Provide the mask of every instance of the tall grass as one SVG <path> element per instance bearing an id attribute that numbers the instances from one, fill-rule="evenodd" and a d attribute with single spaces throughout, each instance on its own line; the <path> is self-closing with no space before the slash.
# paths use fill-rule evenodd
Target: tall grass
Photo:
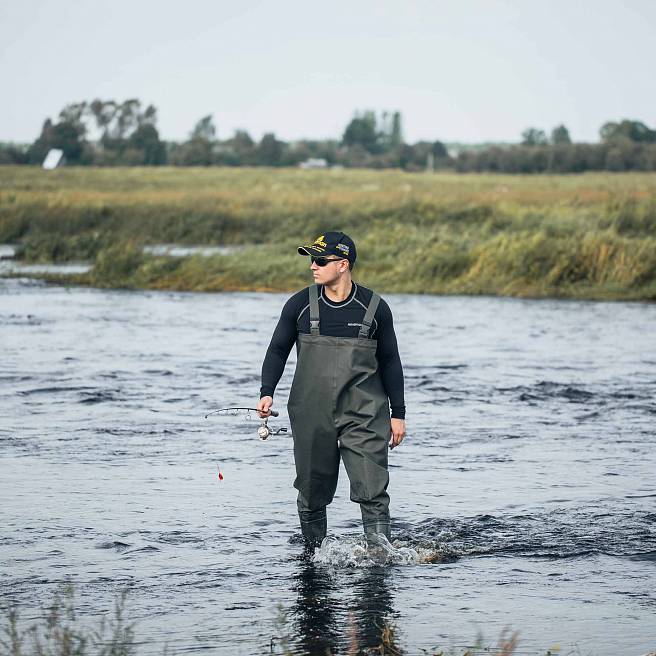
<path id="1" fill-rule="evenodd" d="M 411 174 L 395 171 L 314 171 L 251 169 L 65 169 L 47 172 L 23 167 L 0 167 L 0 242 L 18 243 L 24 259 L 38 261 L 94 260 L 95 270 L 73 281 L 83 284 L 192 290 L 291 290 L 308 283 L 307 260 L 296 256 L 296 246 L 331 228 L 347 231 L 355 239 L 359 254 L 354 275 L 358 280 L 381 291 L 636 299 L 656 299 L 656 177 L 652 174 L 596 174 L 528 177 L 501 175 Z M 188 244 L 251 244 L 246 252 L 209 258 L 195 257 L 175 260 L 140 255 L 143 245 L 166 242 Z"/>
<path id="2" fill-rule="evenodd" d="M 65 584 L 54 593 L 53 599 L 46 609 L 42 607 L 40 617 L 26 628 L 21 628 L 20 609 L 16 603 L 3 603 L 4 621 L 0 627 L 0 656 L 134 656 L 139 653 L 139 643 L 135 637 L 135 622 L 126 622 L 126 592 L 121 593 L 114 601 L 113 616 L 108 619 L 104 616 L 95 626 L 91 627 L 79 617 L 73 584 Z M 349 656 L 373 655 L 402 656 L 407 652 L 400 642 L 397 628 L 393 622 L 386 620 L 380 628 L 380 643 L 373 647 L 366 647 L 360 644 L 357 625 L 354 616 L 350 614 L 343 633 L 348 643 L 347 652 Z M 304 637 L 295 634 L 292 620 L 280 605 L 275 625 L 275 634 L 271 636 L 269 647 L 259 653 L 280 654 L 287 656 L 299 653 L 299 644 L 303 644 Z M 496 647 L 486 646 L 480 635 L 470 648 L 446 651 L 437 649 L 421 651 L 432 656 L 472 656 L 492 652 L 502 656 L 512 656 L 518 644 L 518 634 L 503 630 Z M 162 652 L 165 656 L 170 653 L 169 646 L 165 645 Z M 241 653 L 241 645 L 235 644 L 235 651 Z"/>
<path id="3" fill-rule="evenodd" d="M 24 629 L 20 628 L 19 607 L 11 603 L 3 604 L 5 620 L 0 641 L 0 655 L 8 656 L 131 656 L 135 653 L 134 623 L 126 623 L 124 616 L 126 593 L 121 594 L 115 601 L 113 616 L 108 619 L 103 616 L 98 625 L 92 628 L 85 626 L 81 621 L 76 608 L 74 587 L 69 583 L 56 591 L 52 601 L 46 609 L 41 608 L 41 618 Z"/>

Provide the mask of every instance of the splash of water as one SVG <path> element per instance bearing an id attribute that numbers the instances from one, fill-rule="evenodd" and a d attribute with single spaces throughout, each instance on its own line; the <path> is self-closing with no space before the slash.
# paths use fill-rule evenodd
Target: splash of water
<path id="1" fill-rule="evenodd" d="M 409 565 L 434 562 L 441 560 L 437 551 L 433 549 L 421 548 L 415 548 L 408 543 L 396 539 L 393 544 L 383 535 L 376 535 L 375 540 L 369 539 L 362 535 L 355 537 L 338 537 L 329 536 L 323 539 L 321 546 L 316 548 L 312 558 L 313 563 L 333 567 L 350 567 L 361 568 L 382 565 Z"/>

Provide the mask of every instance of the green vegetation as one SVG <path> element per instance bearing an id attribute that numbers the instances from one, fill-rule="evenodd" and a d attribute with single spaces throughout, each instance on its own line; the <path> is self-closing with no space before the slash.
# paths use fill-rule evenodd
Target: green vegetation
<path id="1" fill-rule="evenodd" d="M 129 656 L 135 653 L 134 630 L 134 623 L 126 624 L 124 617 L 126 593 L 121 594 L 115 601 L 113 616 L 109 619 L 103 616 L 96 628 L 88 628 L 81 622 L 76 609 L 74 586 L 66 584 L 54 593 L 53 600 L 47 609 L 41 609 L 41 619 L 22 630 L 19 625 L 19 609 L 17 605 L 3 603 L 4 621 L 0 635 L 0 655 L 5 656 Z"/>
<path id="2" fill-rule="evenodd" d="M 260 166 L 273 167 L 337 165 L 350 168 L 403 169 L 407 171 L 438 170 L 454 170 L 460 172 L 533 173 L 559 173 L 593 171 L 656 171 L 656 131 L 639 121 L 626 119 L 604 123 L 599 129 L 600 143 L 573 143 L 565 125 L 554 126 L 549 137 L 542 129 L 530 127 L 522 132 L 520 145 L 494 144 L 454 145 L 449 149 L 439 140 L 406 143 L 403 138 L 402 119 L 400 112 L 357 111 L 339 138 L 316 140 L 305 139 L 287 143 L 277 139 L 273 132 L 265 134 L 258 143 L 244 130 L 237 130 L 232 137 L 220 139 L 211 114 L 197 121 L 186 142 L 166 142 L 161 140 L 157 127 L 157 109 L 152 105 L 143 108 L 140 99 L 133 98 L 123 101 L 95 99 L 66 105 L 55 121 L 47 118 L 37 139 L 30 145 L 0 144 L 0 164 L 41 164 L 50 149 L 61 149 L 67 164 L 101 166 Z"/>
<path id="3" fill-rule="evenodd" d="M 127 592 L 123 592 L 115 599 L 113 616 L 109 619 L 103 616 L 96 628 L 89 628 L 79 615 L 76 605 L 74 587 L 71 583 L 62 585 L 54 594 L 53 602 L 46 608 L 41 608 L 40 618 L 24 629 L 20 626 L 20 609 L 16 603 L 4 603 L 1 608 L 4 615 L 3 624 L 0 628 L 0 656 L 133 656 L 139 652 L 139 643 L 135 639 L 135 622 L 126 623 L 125 616 Z M 382 655 L 393 656 L 402 656 L 407 652 L 399 643 L 396 626 L 391 622 L 386 620 L 381 627 L 380 644 L 374 647 L 362 647 L 359 643 L 355 618 L 351 612 L 345 630 L 348 641 L 348 654 L 352 656 Z M 421 650 L 432 656 L 474 656 L 493 652 L 499 656 L 513 656 L 519 644 L 519 634 L 504 629 L 496 646 L 486 646 L 480 633 L 473 645 L 463 649 L 451 649 L 447 651 L 441 649 Z M 299 644 L 303 645 L 303 638 L 294 634 L 288 614 L 279 606 L 275 623 L 277 635 L 271 637 L 269 648 L 261 653 L 290 655 L 299 652 Z M 162 651 L 165 656 L 170 652 L 166 644 Z M 554 652 L 546 651 L 546 656 L 551 656 Z M 330 655 L 331 651 L 327 648 L 325 654 Z"/>
<path id="4" fill-rule="evenodd" d="M 511 295 L 515 296 L 656 300 L 656 177 L 648 174 L 597 174 L 525 177 L 503 175 L 411 174 L 395 171 L 339 170 L 321 171 L 251 168 L 69 168 L 49 172 L 27 167 L 0 167 L 0 242 L 19 244 L 22 258 L 29 261 L 94 260 L 92 272 L 65 278 L 75 283 L 102 286 L 205 291 L 226 290 L 294 290 L 309 282 L 308 261 L 296 255 L 296 246 L 329 229 L 342 229 L 353 237 L 360 251 L 353 277 L 382 292 Z M 143 255 L 143 245 L 161 243 L 247 245 L 243 252 L 207 257 L 168 258 Z"/>

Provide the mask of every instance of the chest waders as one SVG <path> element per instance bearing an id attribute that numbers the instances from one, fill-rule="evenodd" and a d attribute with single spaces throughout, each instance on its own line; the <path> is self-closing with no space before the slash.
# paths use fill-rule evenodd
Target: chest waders
<path id="1" fill-rule="evenodd" d="M 389 496 L 386 491 L 388 484 L 388 444 L 390 436 L 390 419 L 387 396 L 382 383 L 376 356 L 377 340 L 367 338 L 380 297 L 374 293 L 367 309 L 357 338 L 320 335 L 319 320 L 318 287 L 312 284 L 309 289 L 311 334 L 299 333 L 297 337 L 297 363 L 288 403 L 288 410 L 293 433 L 296 474 L 294 485 L 299 491 L 297 503 L 302 533 L 307 543 L 318 545 L 327 533 L 326 507 L 334 499 L 341 455 L 350 481 L 350 499 L 360 504 L 364 531 L 367 536 L 382 534 L 390 539 Z"/>

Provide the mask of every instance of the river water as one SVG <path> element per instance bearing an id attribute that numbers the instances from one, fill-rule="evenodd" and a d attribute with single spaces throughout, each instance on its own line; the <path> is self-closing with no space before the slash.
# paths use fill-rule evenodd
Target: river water
<path id="1" fill-rule="evenodd" d="M 291 437 L 281 434 L 260 442 L 256 435 L 258 419 L 241 416 L 203 418 L 207 411 L 227 405 L 253 405 L 258 399 L 260 364 L 286 295 L 251 293 L 202 294 L 95 290 L 44 285 L 27 279 L 0 280 L 0 436 L 1 491 L 0 581 L 4 599 L 19 602 L 25 622 L 35 619 L 63 580 L 75 583 L 82 620 L 107 612 L 118 592 L 128 588 L 127 616 L 135 622 L 140 654 L 200 650 L 220 654 L 281 653 L 286 639 L 292 653 L 346 653 L 354 638 L 362 648 L 378 646 L 383 626 L 395 627 L 393 642 L 410 654 L 437 647 L 461 651 L 481 634 L 485 644 L 495 644 L 504 626 L 519 632 L 519 653 L 542 653 L 558 644 L 561 654 L 642 654 L 656 648 L 656 304 L 389 295 L 406 376 L 407 440 L 390 454 L 394 553 L 362 555 L 358 506 L 349 501 L 345 470 L 329 513 L 330 541 L 311 559 L 303 558 L 297 526 Z M 270 422 L 274 428 L 288 425 L 285 407 L 295 356 L 293 351 L 274 401 L 282 416 Z"/>

